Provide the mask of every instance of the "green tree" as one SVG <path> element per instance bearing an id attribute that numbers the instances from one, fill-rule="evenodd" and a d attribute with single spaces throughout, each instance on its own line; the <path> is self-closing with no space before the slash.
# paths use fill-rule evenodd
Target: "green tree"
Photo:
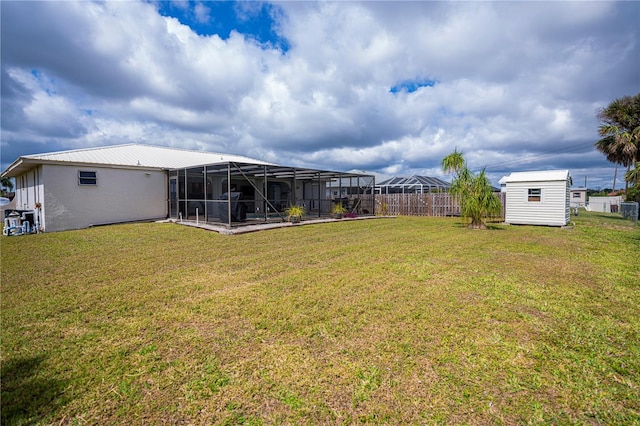
<path id="1" fill-rule="evenodd" d="M 462 170 L 466 168 L 466 162 L 464 159 L 463 153 L 458 151 L 455 147 L 454 152 L 445 157 L 442 161 L 442 167 L 445 173 L 454 173 L 455 177 L 458 177 Z"/>
<path id="2" fill-rule="evenodd" d="M 451 184 L 450 190 L 452 194 L 459 196 L 461 215 L 465 218 L 471 221 L 469 227 L 475 229 L 485 229 L 486 227 L 484 220 L 487 216 L 501 213 L 501 203 L 499 198 L 493 191 L 493 189 L 485 173 L 484 169 L 477 175 L 471 172 L 468 168 L 462 152 L 458 152 L 457 148 L 450 154 L 443 159 L 441 165 L 444 171 L 448 173 L 453 173 L 454 177 Z"/>
<path id="3" fill-rule="evenodd" d="M 629 189 L 630 181 L 627 177 L 633 166 L 634 169 L 640 158 L 640 93 L 634 96 L 629 96 L 614 100 L 607 107 L 600 109 L 597 113 L 597 117 L 600 121 L 598 132 L 602 138 L 594 144 L 596 149 L 604 154 L 607 160 L 616 164 L 616 174 L 618 164 L 628 168 L 625 177 L 625 194 Z"/>
<path id="4" fill-rule="evenodd" d="M 13 189 L 13 183 L 9 177 L 1 177 L 0 180 L 0 185 L 2 186 L 2 190 L 3 194 L 7 192 L 11 192 Z"/>
<path id="5" fill-rule="evenodd" d="M 626 201 L 635 201 L 640 202 L 640 162 L 637 162 L 634 168 L 630 170 L 625 174 L 625 178 L 627 182 L 631 185 L 626 193 Z"/>

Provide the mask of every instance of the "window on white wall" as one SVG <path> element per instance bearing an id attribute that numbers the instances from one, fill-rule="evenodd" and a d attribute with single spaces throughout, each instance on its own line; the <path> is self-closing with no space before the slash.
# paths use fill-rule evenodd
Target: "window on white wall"
<path id="1" fill-rule="evenodd" d="M 541 200 L 541 188 L 531 188 L 529 189 L 528 190 L 528 201 L 531 202 L 540 202 Z"/>
<path id="2" fill-rule="evenodd" d="M 93 171 L 79 171 L 78 174 L 78 184 L 81 185 L 97 185 L 97 172 Z"/>

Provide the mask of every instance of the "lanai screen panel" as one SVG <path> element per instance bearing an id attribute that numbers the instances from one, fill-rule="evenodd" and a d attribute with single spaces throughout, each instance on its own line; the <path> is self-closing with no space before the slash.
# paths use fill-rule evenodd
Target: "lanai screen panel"
<path id="1" fill-rule="evenodd" d="M 443 192 L 448 191 L 450 184 L 436 177 L 422 176 L 415 175 L 408 177 L 393 177 L 376 185 L 381 194 L 400 193 L 416 193 L 439 192 Z"/>
<path id="2" fill-rule="evenodd" d="M 328 182 L 346 178 L 367 180 L 374 183 L 373 176 L 311 169 L 246 163 L 226 162 L 183 169 L 175 169 L 169 171 L 169 209 L 171 217 L 192 220 L 204 220 L 208 222 L 217 222 L 233 226 L 249 221 L 264 220 L 284 220 L 286 208 L 292 205 L 304 205 L 309 214 L 320 216 L 331 213 L 332 202 L 321 188 L 326 186 Z M 355 194 L 358 198 L 358 205 L 369 207 L 360 210 L 360 214 L 374 214 L 374 196 L 373 185 L 362 189 L 362 194 Z"/>

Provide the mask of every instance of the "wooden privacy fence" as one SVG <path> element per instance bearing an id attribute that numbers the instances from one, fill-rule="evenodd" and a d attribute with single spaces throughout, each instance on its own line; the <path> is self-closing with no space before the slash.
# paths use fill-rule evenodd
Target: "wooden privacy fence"
<path id="1" fill-rule="evenodd" d="M 375 198 L 376 206 L 376 214 L 382 215 L 405 216 L 460 216 L 460 207 L 457 198 L 448 193 L 427 193 L 421 194 L 417 193 L 415 194 L 376 194 Z M 505 193 L 498 193 L 502 204 L 502 211 L 501 216 L 504 217 Z"/>

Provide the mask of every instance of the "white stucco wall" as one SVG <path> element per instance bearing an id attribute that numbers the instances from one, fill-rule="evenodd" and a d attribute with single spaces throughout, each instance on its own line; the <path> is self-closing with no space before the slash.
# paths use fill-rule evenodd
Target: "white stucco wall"
<path id="1" fill-rule="evenodd" d="M 512 224 L 547 225 L 552 226 L 563 226 L 570 222 L 570 213 L 569 196 L 570 194 L 568 181 L 546 181 L 542 182 L 508 182 L 507 185 L 505 205 L 505 222 Z M 528 190 L 531 188 L 539 188 L 542 190 L 540 202 L 528 201 Z"/>
<path id="2" fill-rule="evenodd" d="M 49 232 L 84 228 L 95 225 L 162 218 L 167 216 L 167 184 L 165 172 L 156 170 L 71 166 L 50 165 L 42 165 L 42 181 L 44 185 L 43 209 L 43 228 Z M 78 185 L 78 170 L 87 171 L 95 171 L 97 175 L 97 185 Z"/>

